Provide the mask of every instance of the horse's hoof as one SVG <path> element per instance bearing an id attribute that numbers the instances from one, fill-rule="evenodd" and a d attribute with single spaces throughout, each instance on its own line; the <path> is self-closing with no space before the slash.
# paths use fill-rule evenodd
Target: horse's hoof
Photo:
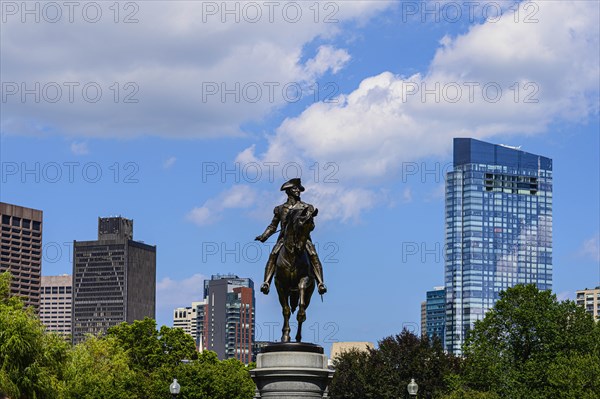
<path id="1" fill-rule="evenodd" d="M 269 291 L 270 291 L 268 283 L 263 283 L 260 288 L 260 290 L 263 294 L 268 295 Z"/>
<path id="2" fill-rule="evenodd" d="M 283 337 L 282 335 L 281 342 L 284 343 L 289 343 L 290 341 L 290 336 L 288 335 L 284 335 Z"/>

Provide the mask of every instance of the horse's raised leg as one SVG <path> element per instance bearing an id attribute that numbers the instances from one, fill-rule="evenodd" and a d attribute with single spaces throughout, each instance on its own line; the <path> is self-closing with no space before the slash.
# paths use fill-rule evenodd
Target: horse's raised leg
<path id="1" fill-rule="evenodd" d="M 279 301 L 282 308 L 282 312 L 284 321 L 283 325 L 282 332 L 281 342 L 290 342 L 290 330 L 289 321 L 291 313 L 290 307 L 288 303 L 288 297 L 284 290 L 277 287 Z"/>

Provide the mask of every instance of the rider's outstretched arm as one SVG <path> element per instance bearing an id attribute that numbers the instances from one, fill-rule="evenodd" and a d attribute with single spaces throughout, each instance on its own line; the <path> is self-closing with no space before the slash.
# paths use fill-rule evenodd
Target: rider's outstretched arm
<path id="1" fill-rule="evenodd" d="M 279 207 L 275 207 L 274 210 L 274 215 L 272 220 L 270 224 L 262 234 L 256 237 L 256 240 L 263 242 L 264 242 L 272 235 L 277 231 L 277 226 L 278 226 L 280 222 L 279 213 Z"/>

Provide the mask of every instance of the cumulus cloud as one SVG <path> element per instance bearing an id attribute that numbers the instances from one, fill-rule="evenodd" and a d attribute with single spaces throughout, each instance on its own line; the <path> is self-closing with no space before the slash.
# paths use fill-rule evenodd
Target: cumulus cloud
<path id="1" fill-rule="evenodd" d="M 260 2 L 185 2 L 150 1 L 144 2 L 119 3 L 117 8 L 111 3 L 95 3 L 94 7 L 77 6 L 70 12 L 63 3 L 38 4 L 42 17 L 37 24 L 32 14 L 22 22 L 21 3 L 14 3 L 16 9 L 4 15 L 1 53 L 4 102 L 1 131 L 8 134 L 68 134 L 74 136 L 122 137 L 147 134 L 167 136 L 204 137 L 241 134 L 239 124 L 261 119 L 273 110 L 286 104 L 284 88 L 287 83 L 307 84 L 327 71 L 338 72 L 350 57 L 345 50 L 323 45 L 313 53 L 304 53 L 307 44 L 327 41 L 343 29 L 343 25 L 360 23 L 390 6 L 389 1 L 330 2 L 334 9 L 321 10 L 316 17 L 313 3 L 299 2 L 269 4 Z M 56 15 L 57 7 L 63 16 L 49 23 Z M 225 13 L 226 7 L 234 13 Z"/>
<path id="2" fill-rule="evenodd" d="M 591 259 L 597 262 L 600 262 L 600 234 L 597 234 L 592 237 L 584 241 L 581 247 L 579 252 L 581 256 Z"/>
<path id="3" fill-rule="evenodd" d="M 256 204 L 257 194 L 256 190 L 247 185 L 236 185 L 221 193 L 216 197 L 205 201 L 201 206 L 193 208 L 186 216 L 188 220 L 200 226 L 209 225 L 219 220 L 222 216 L 223 211 L 230 209 L 249 208 Z"/>
<path id="4" fill-rule="evenodd" d="M 318 217 L 320 221 L 338 220 L 345 222 L 358 222 L 362 213 L 386 201 L 384 193 L 361 188 L 348 188 L 338 184 L 306 184 L 306 194 L 302 198 L 308 203 L 318 204 L 319 212 Z"/>
<path id="5" fill-rule="evenodd" d="M 599 76 L 598 7 L 590 2 L 540 2 L 537 23 L 525 23 L 522 18 L 516 22 L 510 10 L 498 21 L 475 24 L 464 35 L 443 38 L 427 71 L 406 77 L 384 72 L 364 79 L 353 92 L 338 97 L 336 102 L 313 104 L 298 116 L 286 119 L 269 139 L 269 148 L 257 158 L 272 160 L 296 158 L 337 162 L 344 181 L 367 182 L 396 173 L 402 162 L 446 154 L 454 137 L 466 136 L 487 139 L 499 134 L 534 134 L 542 132 L 555 120 L 585 121 L 591 114 L 597 113 Z"/>
<path id="6" fill-rule="evenodd" d="M 336 165 L 337 187 L 317 186 L 317 196 L 332 198 L 330 214 L 343 220 L 356 220 L 361 212 L 378 204 L 392 204 L 396 202 L 371 187 L 398 173 L 405 162 L 443 155 L 450 149 L 453 137 L 463 136 L 485 139 L 498 135 L 537 134 L 545 131 L 554 120 L 584 121 L 598 110 L 599 63 L 598 8 L 587 2 L 538 2 L 534 20 L 527 21 L 523 16 L 532 14 L 526 4 L 518 5 L 519 19 L 514 14 L 514 2 L 501 2 L 504 17 L 473 24 L 466 33 L 454 37 L 444 36 L 427 70 L 410 76 L 400 76 L 388 71 L 363 79 L 355 90 L 328 102 L 315 103 L 296 117 L 286 118 L 268 139 L 268 149 L 257 155 L 254 144 L 238 154 L 238 160 L 249 162 L 297 162 L 307 169 L 315 162 Z M 412 192 L 407 188 L 398 197 L 405 203 L 412 201 Z M 328 59 L 332 51 L 323 49 L 321 59 Z M 442 186 L 431 197 L 444 196 Z"/>
<path id="7" fill-rule="evenodd" d="M 163 162 L 163 168 L 166 169 L 170 169 L 175 163 L 177 159 L 177 158 L 173 156 L 171 157 L 170 157 Z"/>
<path id="8" fill-rule="evenodd" d="M 320 46 L 318 50 L 317 55 L 306 63 L 306 71 L 311 76 L 320 76 L 329 70 L 334 74 L 344 67 L 345 64 L 350 60 L 350 56 L 346 50 L 340 49 L 336 49 L 331 46 Z"/>
<path id="9" fill-rule="evenodd" d="M 182 280 L 174 280 L 169 277 L 165 277 L 161 280 L 157 282 L 156 290 L 157 302 L 157 314 L 163 314 L 178 307 L 190 306 L 192 302 L 202 300 L 203 294 L 204 280 L 208 278 L 201 274 L 195 274 Z"/>
<path id="10" fill-rule="evenodd" d="M 85 155 L 89 154 L 89 150 L 88 146 L 86 142 L 72 142 L 70 146 L 70 149 L 73 154 L 78 155 Z"/>

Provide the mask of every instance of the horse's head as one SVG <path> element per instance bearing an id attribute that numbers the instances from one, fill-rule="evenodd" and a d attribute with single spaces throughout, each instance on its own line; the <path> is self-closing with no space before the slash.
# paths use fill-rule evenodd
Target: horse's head
<path id="1" fill-rule="evenodd" d="M 318 209 L 310 206 L 300 209 L 294 209 L 290 210 L 287 216 L 286 230 L 284 234 L 284 239 L 289 250 L 292 246 L 297 249 L 301 249 L 305 247 L 306 242 L 308 239 L 311 231 L 315 229 L 314 218 L 318 213 Z"/>

